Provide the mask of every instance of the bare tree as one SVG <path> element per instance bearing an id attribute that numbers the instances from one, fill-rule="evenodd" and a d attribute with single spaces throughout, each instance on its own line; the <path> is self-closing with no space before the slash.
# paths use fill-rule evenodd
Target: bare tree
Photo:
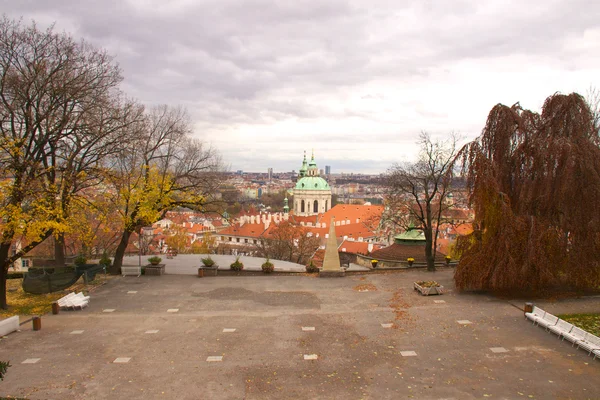
<path id="1" fill-rule="evenodd" d="M 274 228 L 269 232 L 267 236 L 259 241 L 256 246 L 258 255 L 262 257 L 277 260 L 295 262 L 301 264 L 305 264 L 319 246 L 320 239 L 310 234 L 307 228 L 300 226 L 296 226 L 288 221 L 282 221 Z"/>
<path id="2" fill-rule="evenodd" d="M 587 103 L 592 114 L 593 121 L 593 125 L 597 134 L 600 135 L 600 89 L 594 86 L 590 86 L 587 91 L 585 99 Z"/>
<path id="3" fill-rule="evenodd" d="M 452 166 L 456 153 L 457 138 L 455 134 L 451 134 L 447 140 L 432 141 L 430 135 L 422 131 L 418 142 L 420 149 L 419 158 L 415 163 L 395 164 L 388 170 L 386 179 L 387 195 L 387 210 L 384 215 L 385 221 L 399 228 L 407 229 L 412 226 L 423 231 L 426 239 L 425 254 L 428 271 L 435 271 L 435 253 L 437 246 L 437 239 L 443 213 L 449 206 L 446 199 L 451 187 L 452 177 Z"/>

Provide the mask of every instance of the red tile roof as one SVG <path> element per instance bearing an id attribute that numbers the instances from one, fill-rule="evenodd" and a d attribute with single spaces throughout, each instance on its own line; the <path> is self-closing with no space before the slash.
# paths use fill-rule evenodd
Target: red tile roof
<path id="1" fill-rule="evenodd" d="M 365 242 L 353 241 L 344 240 L 338 248 L 338 252 L 344 252 L 354 254 L 360 254 L 367 255 L 369 252 L 369 243 Z M 384 246 L 374 244 L 372 250 L 375 251 L 380 249 L 384 247 Z"/>
<path id="2" fill-rule="evenodd" d="M 219 232 L 219 235 L 228 235 L 237 236 L 252 237 L 257 238 L 261 236 L 265 231 L 265 225 L 262 223 L 256 224 L 246 223 L 241 226 L 238 224 L 233 225 Z"/>

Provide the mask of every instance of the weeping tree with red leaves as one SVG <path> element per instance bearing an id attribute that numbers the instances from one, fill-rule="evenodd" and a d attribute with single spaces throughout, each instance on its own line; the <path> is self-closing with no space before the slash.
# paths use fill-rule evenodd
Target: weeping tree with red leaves
<path id="1" fill-rule="evenodd" d="M 509 292 L 546 293 L 553 290 L 577 290 L 598 289 L 600 284 L 600 141 L 594 125 L 594 114 L 583 97 L 574 93 L 569 95 L 556 94 L 546 99 L 541 115 L 521 108 L 519 104 L 509 107 L 499 104 L 492 109 L 481 137 L 463 147 L 459 154 L 467 180 L 470 202 L 475 212 L 474 230 L 472 234 L 459 238 L 456 248 L 461 257 L 455 273 L 455 283 L 459 290 L 483 290 L 497 292 Z"/>

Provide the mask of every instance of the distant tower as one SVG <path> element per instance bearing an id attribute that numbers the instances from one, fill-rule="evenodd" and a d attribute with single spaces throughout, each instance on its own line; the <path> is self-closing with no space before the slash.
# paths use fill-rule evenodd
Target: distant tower
<path id="1" fill-rule="evenodd" d="M 307 170 L 308 169 L 307 164 L 306 155 L 306 151 L 304 151 L 304 157 L 301 168 L 300 169 L 298 175 L 298 180 L 305 176 L 306 176 Z"/>
<path id="2" fill-rule="evenodd" d="M 299 178 L 294 189 L 294 215 L 309 216 L 324 213 L 331 208 L 331 196 L 332 198 L 331 188 L 325 179 L 320 177 L 318 168 L 314 158 L 314 151 L 310 162 L 307 166 L 306 155 L 305 153 L 301 170 L 300 168 Z"/>
<path id="3" fill-rule="evenodd" d="M 331 166 L 327 166 L 329 165 L 325 166 L 325 175 L 329 176 L 331 173 Z"/>
<path id="4" fill-rule="evenodd" d="M 272 179 L 273 172 L 273 168 L 268 168 L 268 180 L 271 181 Z"/>
<path id="5" fill-rule="evenodd" d="M 284 213 L 289 213 L 289 208 L 287 194 L 284 200 L 284 205 L 283 209 Z"/>

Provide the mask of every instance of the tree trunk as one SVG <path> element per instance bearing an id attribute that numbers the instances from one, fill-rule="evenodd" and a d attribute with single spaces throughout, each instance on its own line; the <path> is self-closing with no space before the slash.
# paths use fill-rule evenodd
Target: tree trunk
<path id="1" fill-rule="evenodd" d="M 132 232 L 125 230 L 122 236 L 119 244 L 117 248 L 112 266 L 108 271 L 112 274 L 121 274 L 121 268 L 126 249 L 128 245 L 130 237 Z"/>
<path id="2" fill-rule="evenodd" d="M 9 244 L 4 243 L 0 245 L 0 308 L 5 310 L 8 308 L 7 301 L 7 290 L 6 281 L 9 264 L 8 265 L 9 251 L 11 246 L 10 242 Z"/>
<path id="3" fill-rule="evenodd" d="M 54 255 L 55 267 L 61 267 L 65 266 L 65 241 L 64 234 L 59 234 L 54 237 Z"/>
<path id="4" fill-rule="evenodd" d="M 425 229 L 426 244 L 425 247 L 425 253 L 427 264 L 427 270 L 431 272 L 436 272 L 435 263 L 435 250 L 433 249 L 433 245 L 432 234 L 430 229 Z"/>

